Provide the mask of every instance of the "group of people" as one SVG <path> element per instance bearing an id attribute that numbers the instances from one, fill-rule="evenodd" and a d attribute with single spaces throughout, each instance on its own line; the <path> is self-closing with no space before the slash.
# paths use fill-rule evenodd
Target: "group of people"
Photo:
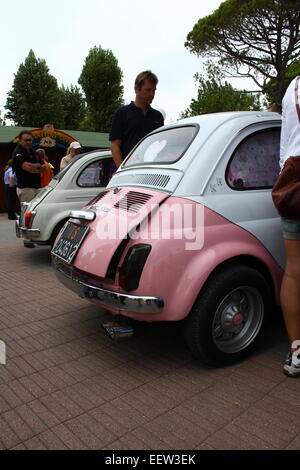
<path id="1" fill-rule="evenodd" d="M 17 198 L 21 204 L 24 202 L 30 202 L 38 193 L 40 189 L 48 185 L 53 176 L 54 166 L 50 163 L 46 154 L 45 150 L 41 148 L 34 150 L 32 145 L 33 137 L 31 131 L 23 130 L 19 136 L 19 142 L 5 168 L 4 174 L 5 194 L 6 192 L 8 220 L 16 220 L 16 214 Z M 72 142 L 67 152 L 66 156 L 62 158 L 60 165 L 60 170 L 66 167 L 72 159 L 82 148 L 79 142 Z"/>
<path id="2" fill-rule="evenodd" d="M 19 136 L 19 143 L 13 153 L 11 160 L 9 160 L 5 168 L 4 179 L 5 189 L 7 201 L 8 215 L 8 219 L 12 220 L 16 219 L 15 213 L 17 198 L 19 199 L 20 203 L 24 202 L 28 202 L 33 199 L 40 189 L 40 188 L 48 185 L 53 175 L 53 167 L 49 162 L 44 149 L 33 150 L 32 145 L 32 135 L 30 131 L 22 131 Z"/>
<path id="3" fill-rule="evenodd" d="M 161 112 L 152 108 L 151 104 L 155 95 L 158 78 L 150 71 L 145 71 L 138 75 L 135 82 L 135 101 L 118 109 L 114 115 L 110 134 L 111 148 L 116 170 L 135 145 L 146 135 L 164 124 L 164 118 Z M 21 204 L 25 202 L 30 202 L 38 193 L 42 187 L 48 185 L 53 175 L 53 167 L 49 162 L 44 149 L 33 150 L 33 137 L 31 131 L 23 130 L 19 136 L 19 142 L 13 153 L 12 157 L 6 165 L 4 179 L 7 202 L 8 216 L 10 220 L 16 219 L 15 211 L 17 196 Z M 82 148 L 79 142 L 75 141 L 69 147 L 66 156 L 61 159 L 60 170 L 64 169 L 80 151 Z"/>

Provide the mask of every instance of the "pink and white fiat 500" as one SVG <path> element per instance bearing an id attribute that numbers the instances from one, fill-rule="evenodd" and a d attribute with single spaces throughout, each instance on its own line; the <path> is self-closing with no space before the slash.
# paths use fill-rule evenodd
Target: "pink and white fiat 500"
<path id="1" fill-rule="evenodd" d="M 100 194 L 81 211 L 72 212 L 52 251 L 54 265 L 58 278 L 73 291 L 117 315 L 148 322 L 172 322 L 184 320 L 185 339 L 193 354 L 206 363 L 217 366 L 229 364 L 241 359 L 252 349 L 261 335 L 268 316 L 279 299 L 279 292 L 285 260 L 280 220 L 272 203 L 271 188 L 279 173 L 279 156 L 281 117 L 278 113 L 260 112 L 234 112 L 207 115 L 186 119 L 159 129 L 145 137 L 133 150 L 113 177 L 105 191 Z"/>

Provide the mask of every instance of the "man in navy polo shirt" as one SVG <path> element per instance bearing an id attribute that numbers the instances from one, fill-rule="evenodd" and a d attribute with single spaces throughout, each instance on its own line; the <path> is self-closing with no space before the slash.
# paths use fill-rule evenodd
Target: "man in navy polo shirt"
<path id="1" fill-rule="evenodd" d="M 138 75 L 135 82 L 135 90 L 136 96 L 135 101 L 128 105 L 122 107 L 117 110 L 114 115 L 110 134 L 109 138 L 111 142 L 111 149 L 114 161 L 118 169 L 124 159 L 140 140 L 146 135 L 152 131 L 164 125 L 164 118 L 160 111 L 154 109 L 150 106 L 154 98 L 158 79 L 151 71 L 145 71 Z"/>

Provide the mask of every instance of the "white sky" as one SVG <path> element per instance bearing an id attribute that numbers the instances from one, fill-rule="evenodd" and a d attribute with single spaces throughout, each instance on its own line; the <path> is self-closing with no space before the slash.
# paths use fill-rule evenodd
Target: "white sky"
<path id="1" fill-rule="evenodd" d="M 203 71 L 202 61 L 183 46 L 187 36 L 198 19 L 210 14 L 221 4 L 221 0 L 153 0 L 146 2 L 139 0 L 51 0 L 51 2 L 10 0 L 9 2 L 1 2 L 0 83 L 0 109 L 3 115 L 8 91 L 12 88 L 14 75 L 32 48 L 36 57 L 45 59 L 52 75 L 56 77 L 59 85 L 77 85 L 85 59 L 92 47 L 97 46 L 112 50 L 123 72 L 124 99 L 127 104 L 134 98 L 133 84 L 137 74 L 142 70 L 151 69 L 159 78 L 158 90 L 152 107 L 163 108 L 167 116 L 166 122 L 178 119 L 180 113 L 188 107 L 197 90 L 193 74 Z M 233 85 L 245 89 L 245 82 L 240 80 Z"/>

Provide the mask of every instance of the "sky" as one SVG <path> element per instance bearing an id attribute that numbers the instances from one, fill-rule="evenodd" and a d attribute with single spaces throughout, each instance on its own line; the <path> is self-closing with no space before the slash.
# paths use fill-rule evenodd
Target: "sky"
<path id="1" fill-rule="evenodd" d="M 57 80 L 59 86 L 78 85 L 78 80 L 86 58 L 91 48 L 98 45 L 113 52 L 123 73 L 124 99 L 127 104 L 134 98 L 134 81 L 139 72 L 150 69 L 158 76 L 159 82 L 153 107 L 165 109 L 166 122 L 175 122 L 197 94 L 197 88 L 194 78 L 195 72 L 204 73 L 203 60 L 192 54 L 184 46 L 188 34 L 199 19 L 212 13 L 221 4 L 221 0 L 152 0 L 146 3 L 139 0 L 54 0 L 50 2 L 10 0 L 1 4 L 0 81 L 0 110 L 3 117 L 8 91 L 12 88 L 15 74 L 32 48 L 36 57 L 45 59 L 51 73 Z M 245 88 L 244 81 L 240 79 L 237 88 Z"/>

